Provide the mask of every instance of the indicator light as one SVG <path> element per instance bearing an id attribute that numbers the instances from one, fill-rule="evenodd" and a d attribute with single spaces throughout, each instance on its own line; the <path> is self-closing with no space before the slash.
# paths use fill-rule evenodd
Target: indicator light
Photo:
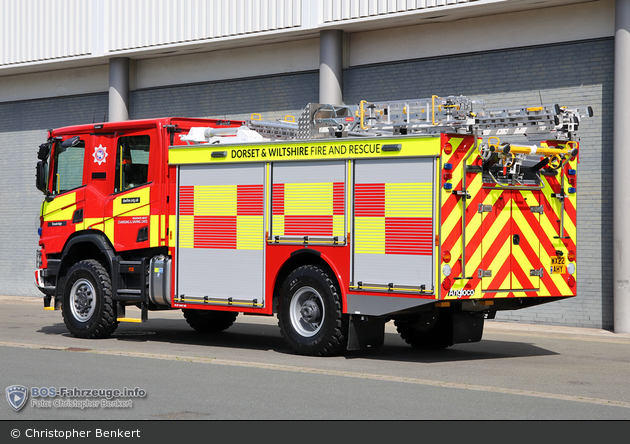
<path id="1" fill-rule="evenodd" d="M 576 255 L 574 251 L 573 250 L 569 250 L 567 257 L 568 261 L 570 262 L 574 262 L 576 259 Z"/>
<path id="2" fill-rule="evenodd" d="M 444 153 L 448 155 L 450 155 L 452 152 L 452 146 L 451 144 L 447 142 L 444 146 Z"/>
<path id="3" fill-rule="evenodd" d="M 449 250 L 443 252 L 442 257 L 443 262 L 449 263 L 451 260 L 451 254 Z"/>

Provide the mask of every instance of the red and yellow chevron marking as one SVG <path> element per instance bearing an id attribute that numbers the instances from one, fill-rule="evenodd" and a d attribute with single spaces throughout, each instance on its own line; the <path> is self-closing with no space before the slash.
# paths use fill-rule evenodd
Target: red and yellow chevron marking
<path id="1" fill-rule="evenodd" d="M 577 160 L 573 159 L 555 176 L 543 175 L 544 188 L 528 190 L 503 189 L 489 183 L 483 184 L 482 173 L 469 171 L 466 178 L 466 189 L 470 197 L 463 202 L 463 197 L 452 193 L 453 190 L 463 190 L 463 160 L 474 148 L 474 139 L 469 136 L 443 136 L 443 145 L 449 143 L 452 148 L 451 154 L 443 153 L 442 162 L 452 164 L 451 177 L 442 177 L 440 243 L 441 252 L 450 252 L 451 260 L 447 263 L 451 266 L 450 285 L 446 289 L 442 284 L 446 279 L 441 270 L 446 263 L 440 258 L 438 273 L 441 299 L 553 296 L 576 296 L 575 280 L 570 286 L 570 275 L 566 272 L 562 274 L 551 273 L 552 257 L 556 257 L 559 250 L 566 257 L 569 252 L 576 252 L 575 236 L 576 228 L 575 194 L 568 194 L 569 186 L 577 186 L 567 173 L 577 168 Z M 481 165 L 478 153 L 473 153 L 467 160 L 467 165 Z M 564 216 L 561 201 L 556 196 L 563 192 L 567 196 L 564 200 Z M 452 183 L 451 191 L 443 188 L 446 182 Z M 461 264 L 465 252 L 465 277 Z M 560 236 L 560 220 L 563 220 L 563 237 Z M 541 215 L 537 210 L 541 205 L 543 210 Z M 463 211 L 465 204 L 465 233 Z M 563 175 L 564 189 L 560 188 Z M 466 250 L 462 249 L 465 240 Z M 484 209 L 479 212 L 480 204 Z"/>
<path id="2" fill-rule="evenodd" d="M 482 214 L 481 245 L 482 254 L 481 269 L 492 271 L 492 275 L 481 279 L 482 283 L 482 290 L 538 290 L 540 286 L 540 278 L 536 275 L 531 275 L 530 270 L 537 270 L 541 269 L 540 258 L 540 230 L 539 213 L 531 213 L 530 206 L 538 206 L 538 197 L 539 191 L 519 190 L 482 189 L 483 203 L 492 202 L 492 211 Z"/>
<path id="3" fill-rule="evenodd" d="M 332 183 L 277 183 L 272 186 L 272 234 L 280 236 L 302 236 L 307 234 L 317 236 L 345 236 L 345 184 L 341 182 Z"/>
<path id="4" fill-rule="evenodd" d="M 263 219 L 263 185 L 214 185 L 210 186 L 180 186 L 180 198 L 179 229 L 180 247 L 185 248 L 244 249 L 255 250 L 263 249 L 264 236 Z"/>
<path id="5" fill-rule="evenodd" d="M 389 183 L 355 184 L 355 252 L 371 254 L 400 254 L 433 255 L 432 199 L 432 183 Z"/>

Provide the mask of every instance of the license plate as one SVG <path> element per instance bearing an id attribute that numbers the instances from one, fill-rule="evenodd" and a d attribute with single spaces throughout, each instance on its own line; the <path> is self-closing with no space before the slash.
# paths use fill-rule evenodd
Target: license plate
<path id="1" fill-rule="evenodd" d="M 565 257 L 561 256 L 557 256 L 555 257 L 551 257 L 551 274 L 566 274 L 566 272 Z"/>

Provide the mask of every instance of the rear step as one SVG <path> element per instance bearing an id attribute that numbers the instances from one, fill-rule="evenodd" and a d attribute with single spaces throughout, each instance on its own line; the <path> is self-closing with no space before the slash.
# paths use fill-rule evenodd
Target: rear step
<path id="1" fill-rule="evenodd" d="M 112 279 L 113 293 L 113 297 L 117 304 L 117 322 L 124 322 L 142 323 L 147 321 L 148 317 L 147 270 L 147 257 L 136 261 L 128 260 L 124 260 L 120 257 L 116 256 L 113 261 Z M 140 303 L 141 314 L 141 318 L 130 318 L 126 317 L 126 304 L 130 302 Z M 139 288 L 120 288 L 124 283 L 130 281 L 127 279 L 121 279 L 122 275 L 139 275 Z"/>

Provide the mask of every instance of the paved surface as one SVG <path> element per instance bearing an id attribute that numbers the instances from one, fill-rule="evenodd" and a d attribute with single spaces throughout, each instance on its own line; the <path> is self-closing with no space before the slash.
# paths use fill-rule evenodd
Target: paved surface
<path id="1" fill-rule="evenodd" d="M 112 337 L 104 340 L 81 340 L 67 333 L 60 312 L 44 311 L 41 299 L 0 296 L 0 386 L 52 387 L 117 389 L 137 387 L 147 392 L 145 397 L 132 399 L 133 408 L 94 408 L 40 407 L 30 404 L 17 413 L 0 401 L 0 420 L 15 419 L 276 419 L 594 419 L 630 419 L 630 335 L 598 330 L 487 321 L 483 341 L 473 344 L 459 344 L 442 351 L 429 352 L 412 349 L 400 339 L 391 323 L 386 326 L 385 347 L 327 359 L 293 355 L 282 340 L 275 318 L 241 315 L 228 331 L 213 336 L 201 336 L 188 327 L 180 311 L 150 312 L 149 322 L 141 324 L 122 323 Z"/>

